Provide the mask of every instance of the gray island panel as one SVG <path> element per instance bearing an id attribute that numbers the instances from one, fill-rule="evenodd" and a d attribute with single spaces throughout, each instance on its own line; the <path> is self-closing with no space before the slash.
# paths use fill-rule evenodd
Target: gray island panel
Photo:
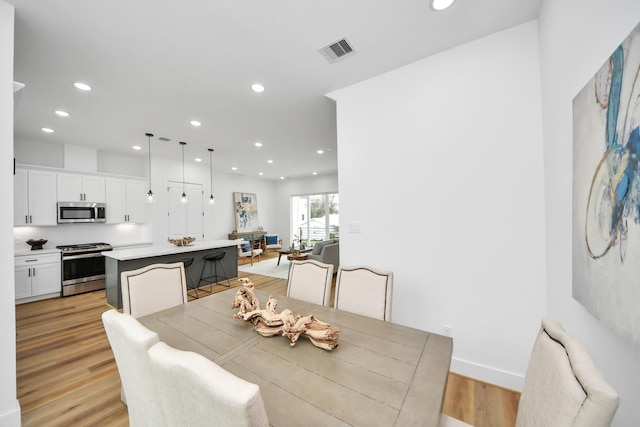
<path id="1" fill-rule="evenodd" d="M 120 279 L 122 272 L 136 269 L 158 263 L 172 263 L 184 258 L 194 258 L 193 264 L 189 267 L 189 271 L 196 286 L 204 264 L 203 257 L 214 253 L 225 252 L 222 262 L 230 280 L 238 276 L 237 242 L 229 240 L 216 240 L 214 241 L 196 241 L 191 246 L 182 247 L 167 245 L 126 249 L 103 252 L 105 257 L 106 277 L 106 295 L 108 304 L 118 309 L 122 308 L 122 297 Z M 223 271 L 219 267 L 218 274 L 223 275 Z"/>

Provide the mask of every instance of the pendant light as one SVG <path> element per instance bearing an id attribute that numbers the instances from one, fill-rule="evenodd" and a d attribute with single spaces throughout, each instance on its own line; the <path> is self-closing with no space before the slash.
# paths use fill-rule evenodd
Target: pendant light
<path id="1" fill-rule="evenodd" d="M 211 184 L 210 188 L 211 190 L 211 194 L 209 200 L 209 204 L 211 205 L 215 205 L 215 198 L 213 195 L 213 180 L 212 176 L 213 172 L 212 163 L 212 154 L 214 150 L 214 149 L 209 148 L 208 150 L 210 154 L 210 178 Z"/>
<path id="2" fill-rule="evenodd" d="M 151 139 L 154 135 L 150 133 L 149 133 L 144 134 L 148 137 L 148 184 L 149 190 L 147 194 L 147 201 L 148 203 L 152 203 L 154 202 L 154 198 L 153 193 L 151 189 Z"/>
<path id="3" fill-rule="evenodd" d="M 182 174 L 183 192 L 181 196 L 181 203 L 185 204 L 188 202 L 186 193 L 185 178 L 185 171 L 184 152 L 184 148 L 186 144 L 186 142 L 178 142 L 181 144 L 182 148 Z"/>

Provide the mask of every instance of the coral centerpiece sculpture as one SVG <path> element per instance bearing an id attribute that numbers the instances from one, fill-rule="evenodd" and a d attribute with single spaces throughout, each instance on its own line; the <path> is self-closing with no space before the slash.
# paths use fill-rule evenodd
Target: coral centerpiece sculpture
<path id="1" fill-rule="evenodd" d="M 267 337 L 282 335 L 290 339 L 290 345 L 294 346 L 301 335 L 306 336 L 317 347 L 327 350 L 334 350 L 338 345 L 339 329 L 317 319 L 312 315 L 303 316 L 299 315 L 294 316 L 291 310 L 286 309 L 279 313 L 276 311 L 277 300 L 270 295 L 265 308 L 260 310 L 260 303 L 253 291 L 254 285 L 247 277 L 238 279 L 245 285 L 236 292 L 231 308 L 240 309 L 233 317 L 238 320 L 253 323 L 253 329 L 261 335 Z"/>

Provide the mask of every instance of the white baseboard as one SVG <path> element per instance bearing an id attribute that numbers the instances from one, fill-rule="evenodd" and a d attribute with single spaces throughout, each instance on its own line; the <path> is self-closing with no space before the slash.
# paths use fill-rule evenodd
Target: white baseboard
<path id="1" fill-rule="evenodd" d="M 17 399 L 15 402 L 15 407 L 11 410 L 5 413 L 0 414 L 0 427 L 21 427 L 21 414 L 20 405 Z"/>
<path id="2" fill-rule="evenodd" d="M 520 392 L 523 388 L 524 382 L 524 374 L 518 374 L 460 359 L 454 357 L 452 360 L 450 371 L 462 375 L 502 387 Z"/>

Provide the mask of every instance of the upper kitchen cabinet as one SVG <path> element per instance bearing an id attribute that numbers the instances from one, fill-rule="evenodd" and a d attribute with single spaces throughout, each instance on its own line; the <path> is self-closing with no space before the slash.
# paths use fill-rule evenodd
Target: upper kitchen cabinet
<path id="1" fill-rule="evenodd" d="M 16 169 L 14 180 L 14 225 L 18 226 L 27 225 L 37 226 L 48 225 L 56 225 L 57 221 L 56 206 L 56 172 L 34 170 Z"/>
<path id="2" fill-rule="evenodd" d="M 145 181 L 128 179 L 114 178 L 106 178 L 106 205 L 107 223 L 120 223 L 127 222 L 140 223 L 144 222 L 144 215 L 146 192 Z"/>
<path id="3" fill-rule="evenodd" d="M 105 178 L 98 176 L 58 173 L 57 176 L 57 187 L 58 201 L 67 202 L 83 201 L 101 203 L 105 203 Z"/>

